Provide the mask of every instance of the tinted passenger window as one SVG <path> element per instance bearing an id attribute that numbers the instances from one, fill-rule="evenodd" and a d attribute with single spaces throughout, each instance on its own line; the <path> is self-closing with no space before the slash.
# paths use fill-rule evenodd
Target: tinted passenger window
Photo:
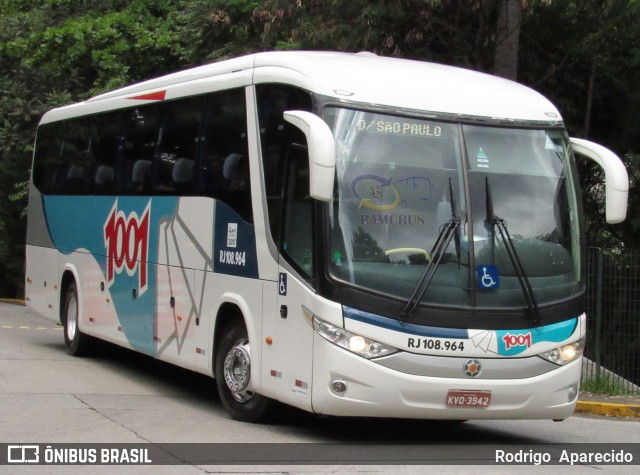
<path id="1" fill-rule="evenodd" d="M 151 169 L 158 142 L 160 138 L 159 111 L 157 106 L 138 107 L 126 112 L 118 145 L 118 157 L 116 171 L 116 178 L 118 191 L 123 194 L 148 193 L 151 179 Z M 134 177 L 134 167 L 136 172 Z"/>
<path id="2" fill-rule="evenodd" d="M 41 127 L 38 133 L 38 140 L 34 170 L 34 181 L 37 187 L 45 193 L 70 194 L 82 194 L 91 190 L 94 182 L 94 176 L 95 170 L 93 149 L 96 145 L 92 135 L 92 121 L 88 118 L 84 120 L 76 119 L 57 123 L 47 124 Z"/>
<path id="3" fill-rule="evenodd" d="M 249 172 L 245 92 L 243 88 L 146 105 L 47 124 L 39 127 L 33 176 L 35 185 L 45 194 L 89 194 L 104 195 L 127 194 L 160 195 L 164 194 L 186 196 L 195 194 L 209 196 L 226 202 L 248 222 L 252 221 Z"/>
<path id="4" fill-rule="evenodd" d="M 89 188 L 85 190 L 90 194 L 105 195 L 112 195 L 115 191 L 115 161 L 118 142 L 118 138 L 120 118 L 120 112 L 111 112 L 109 113 L 97 115 L 90 118 L 90 122 L 91 126 L 90 131 L 91 135 L 90 140 L 90 152 L 87 158 L 91 164 L 90 173 Z"/>
<path id="5" fill-rule="evenodd" d="M 208 97 L 204 126 L 202 159 L 203 163 L 203 173 L 199 176 L 198 189 L 202 192 L 220 199 L 228 204 L 247 222 L 253 222 L 251 203 L 245 93 L 242 89 L 213 94 Z"/>
<path id="6" fill-rule="evenodd" d="M 155 158 L 155 192 L 160 193 L 170 192 L 180 195 L 191 195 L 194 191 L 194 181 L 196 173 L 196 148 L 198 141 L 206 98 L 201 96 L 173 101 L 166 104 L 162 112 L 162 119 L 158 145 Z"/>
<path id="7" fill-rule="evenodd" d="M 42 193 L 49 194 L 55 191 L 56 172 L 61 162 L 59 150 L 61 146 L 56 129 L 56 124 L 45 124 L 38 129 L 37 138 L 37 143 L 33 171 L 33 180 L 35 185 Z"/>

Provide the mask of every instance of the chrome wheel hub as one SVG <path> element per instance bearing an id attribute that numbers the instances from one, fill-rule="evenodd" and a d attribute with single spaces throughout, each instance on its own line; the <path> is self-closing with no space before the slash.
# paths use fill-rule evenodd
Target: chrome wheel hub
<path id="1" fill-rule="evenodd" d="M 223 369 L 225 383 L 229 389 L 232 396 L 235 400 L 242 403 L 246 402 L 253 397 L 254 393 L 247 389 L 249 385 L 251 373 L 251 368 L 250 349 L 248 340 L 238 340 L 229 351 L 225 357 Z"/>
<path id="2" fill-rule="evenodd" d="M 77 299 L 72 295 L 68 303 L 66 318 L 66 334 L 69 341 L 73 341 L 76 334 L 77 328 L 78 312 Z"/>

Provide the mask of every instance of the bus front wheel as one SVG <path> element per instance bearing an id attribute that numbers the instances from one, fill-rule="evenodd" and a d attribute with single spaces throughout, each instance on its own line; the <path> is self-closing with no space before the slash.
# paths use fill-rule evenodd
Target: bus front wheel
<path id="1" fill-rule="evenodd" d="M 64 340 L 66 348 L 68 354 L 74 356 L 80 356 L 86 352 L 88 337 L 80 331 L 78 323 L 79 319 L 79 315 L 78 294 L 75 282 L 72 282 L 67 288 L 64 298 L 63 304 L 62 315 L 64 330 Z"/>
<path id="2" fill-rule="evenodd" d="M 233 321 L 225 330 L 224 334 L 219 341 L 215 359 L 216 381 L 219 396 L 226 411 L 233 419 L 245 422 L 257 422 L 265 417 L 270 404 L 269 399 L 256 393 L 251 390 L 251 351 L 246 328 L 241 322 Z"/>

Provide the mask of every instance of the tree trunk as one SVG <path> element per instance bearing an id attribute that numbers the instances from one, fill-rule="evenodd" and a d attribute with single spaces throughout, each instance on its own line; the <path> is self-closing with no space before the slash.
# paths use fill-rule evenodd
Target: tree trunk
<path id="1" fill-rule="evenodd" d="M 497 26 L 496 43 L 493 73 L 504 78 L 517 80 L 518 58 L 519 40 L 521 21 L 523 10 L 523 0 L 499 0 L 499 12 Z"/>
<path id="2" fill-rule="evenodd" d="M 596 61 L 594 57 L 591 69 L 588 87 L 587 99 L 585 115 L 584 130 L 584 138 L 589 139 L 591 120 L 592 109 L 596 72 Z"/>

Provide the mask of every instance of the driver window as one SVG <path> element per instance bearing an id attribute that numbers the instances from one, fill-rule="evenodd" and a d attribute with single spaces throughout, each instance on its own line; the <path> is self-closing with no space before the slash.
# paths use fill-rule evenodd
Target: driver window
<path id="1" fill-rule="evenodd" d="M 306 147 L 296 144 L 292 144 L 289 149 L 285 179 L 284 202 L 283 210 L 281 251 L 284 257 L 304 276 L 308 278 L 313 278 L 313 204 L 309 192 L 309 178 L 308 157 Z"/>

